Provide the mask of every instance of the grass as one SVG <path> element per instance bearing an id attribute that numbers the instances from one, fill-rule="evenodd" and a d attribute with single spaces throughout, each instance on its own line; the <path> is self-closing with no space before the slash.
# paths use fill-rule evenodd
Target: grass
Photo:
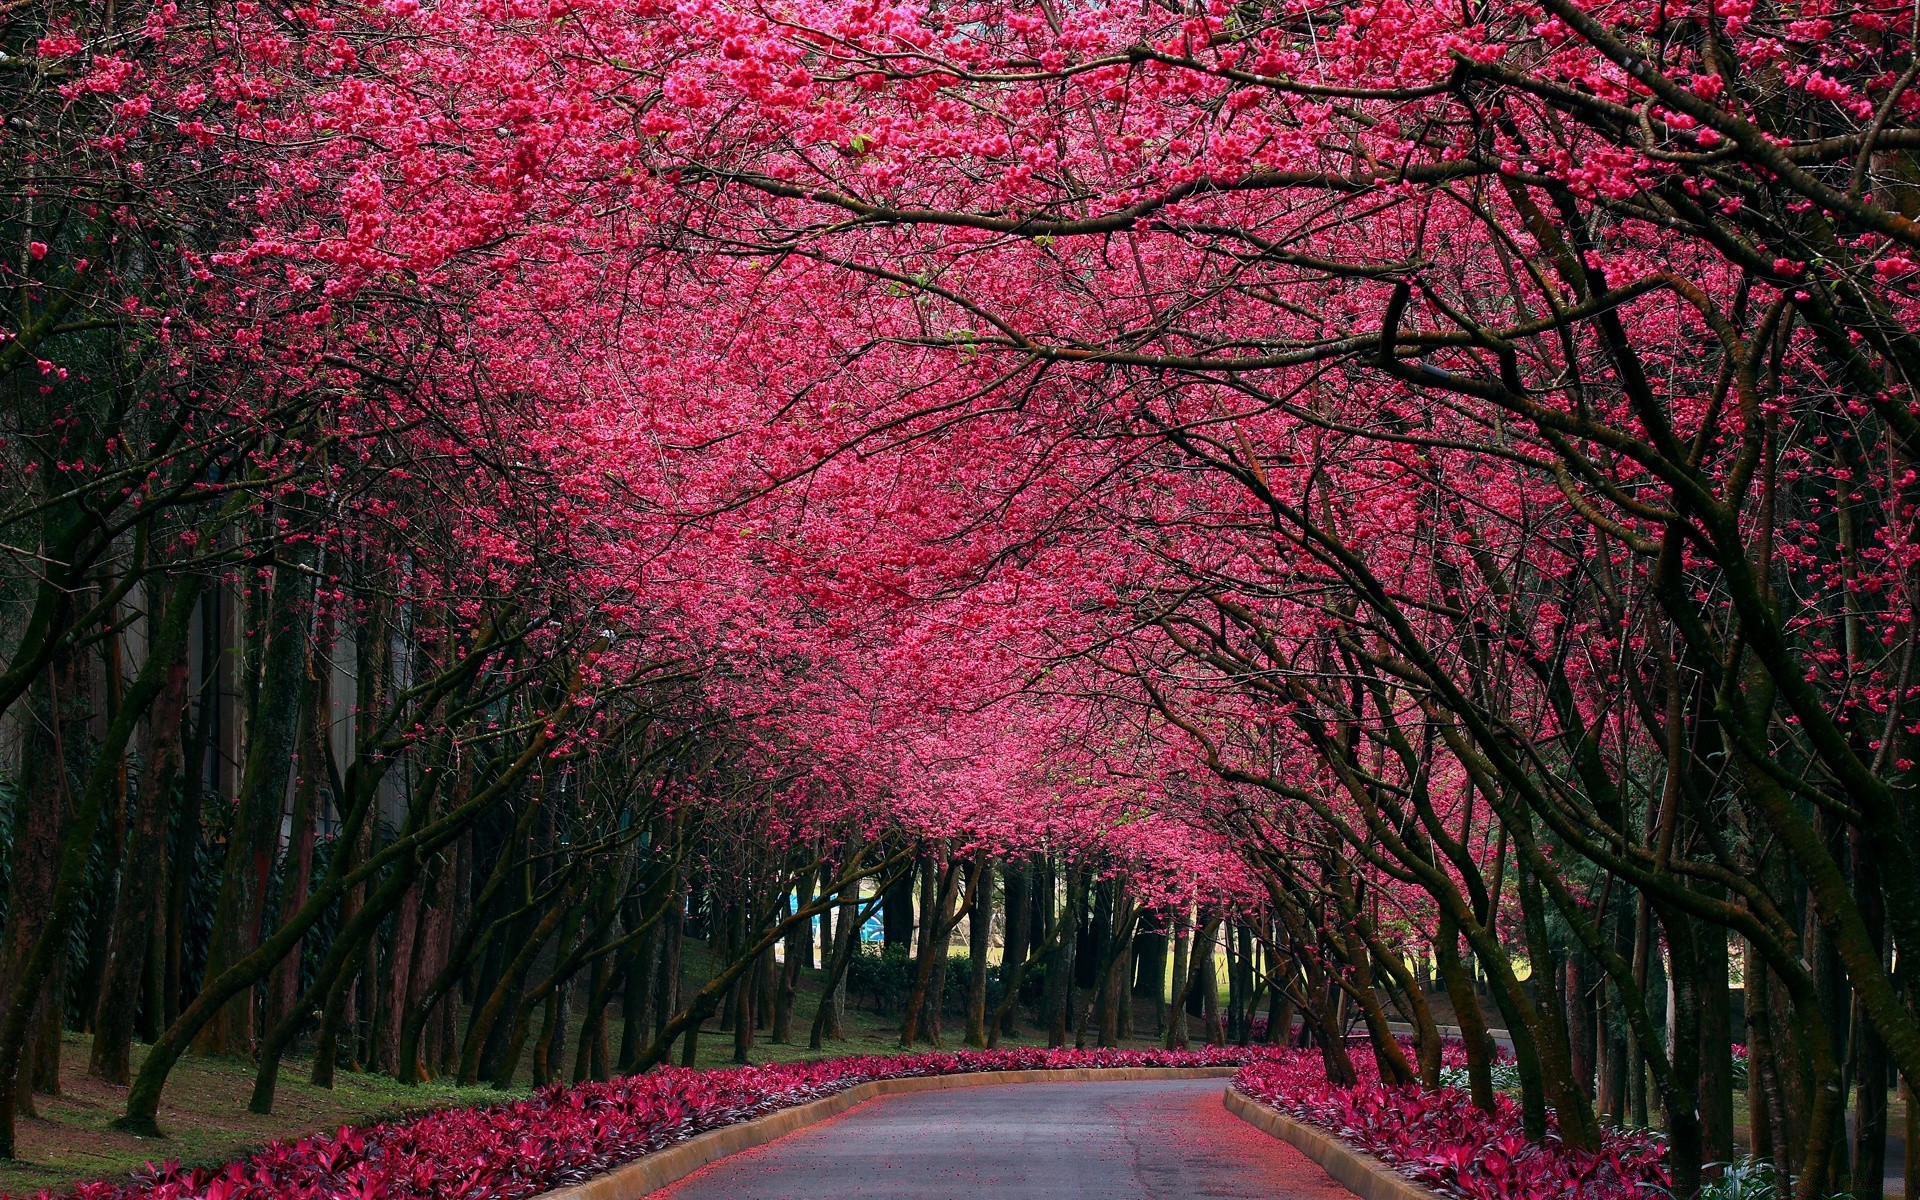
<path id="1" fill-rule="evenodd" d="M 173 1070 L 158 1114 L 165 1138 L 143 1138 L 111 1129 L 111 1122 L 122 1113 L 127 1090 L 86 1075 L 91 1037 L 69 1033 L 63 1043 L 61 1096 L 36 1096 L 37 1117 L 17 1121 L 15 1160 L 0 1163 L 0 1195 L 30 1195 L 43 1189 L 63 1191 L 82 1181 L 125 1175 L 150 1160 L 173 1159 L 192 1164 L 220 1163 L 266 1143 L 412 1111 L 498 1101 L 503 1095 L 489 1088 L 461 1088 L 441 1083 L 409 1088 L 381 1075 L 340 1073 L 332 1090 L 317 1088 L 306 1082 L 308 1064 L 289 1061 L 281 1077 L 275 1112 L 264 1116 L 246 1111 L 254 1076 L 253 1065 L 243 1060 L 187 1056 Z M 134 1046 L 135 1070 L 144 1055 L 144 1046 Z"/>
<path id="2" fill-rule="evenodd" d="M 110 1128 L 123 1109 L 127 1090 L 85 1075 L 91 1036 L 69 1033 L 62 1048 L 62 1096 L 35 1098 L 38 1116 L 17 1121 L 15 1160 L 0 1162 L 0 1197 L 29 1196 L 43 1190 L 61 1193 L 84 1181 L 125 1176 L 149 1161 L 176 1160 L 193 1166 L 227 1162 L 265 1144 L 434 1109 L 496 1103 L 526 1095 L 532 1083 L 525 1065 L 513 1091 L 432 1082 L 410 1088 L 385 1075 L 339 1071 L 333 1089 L 316 1088 L 307 1082 L 311 1062 L 290 1057 L 282 1065 L 274 1113 L 260 1116 L 247 1110 L 254 1074 L 253 1063 L 240 1059 L 184 1056 L 171 1072 L 158 1116 L 163 1138 L 142 1138 Z M 759 1030 L 750 1057 L 759 1064 L 900 1051 L 897 1018 L 879 1016 L 849 1003 L 842 1037 L 813 1052 L 805 1045 L 818 1002 L 819 972 L 806 972 L 796 1000 L 791 1041 L 778 1045 Z M 705 1069 L 733 1067 L 733 1035 L 710 1020 L 698 1038 L 696 1066 Z M 689 943 L 686 980 L 697 987 L 707 966 L 702 949 Z M 1045 1038 L 1023 1022 L 1020 1036 L 1002 1039 L 1003 1046 L 1045 1045 Z M 949 1014 L 943 1021 L 943 1045 L 960 1045 L 965 1025 Z M 563 1060 L 569 1069 L 580 1029 L 576 1016 Z M 1143 1004 L 1137 1011 L 1137 1026 L 1152 1032 L 1152 1010 Z M 1126 1046 L 1144 1048 L 1160 1044 L 1156 1038 L 1127 1039 Z M 136 1072 L 147 1048 L 137 1043 L 132 1053 Z M 618 1045 L 617 1017 L 611 1040 Z"/>

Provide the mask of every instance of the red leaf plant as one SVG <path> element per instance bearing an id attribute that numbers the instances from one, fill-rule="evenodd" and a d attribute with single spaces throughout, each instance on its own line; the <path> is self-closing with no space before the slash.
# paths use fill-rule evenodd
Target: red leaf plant
<path id="1" fill-rule="evenodd" d="M 1277 1052 L 1267 1047 L 1203 1047 L 1185 1051 L 1018 1049 L 855 1057 L 715 1070 L 664 1069 L 607 1082 L 545 1088 L 528 1100 L 450 1111 L 270 1145 L 244 1159 L 211 1168 L 151 1164 L 125 1181 L 85 1183 L 70 1193 L 70 1200 L 519 1200 L 586 1179 L 700 1133 L 834 1094 L 859 1083 L 888 1078 L 1052 1068 L 1240 1066 Z"/>
<path id="2" fill-rule="evenodd" d="M 1447 1196 L 1471 1200 L 1621 1200 L 1668 1195 L 1664 1142 L 1651 1133 L 1607 1130 L 1599 1150 L 1589 1153 L 1568 1148 L 1553 1134 L 1540 1144 L 1526 1141 L 1519 1105 L 1501 1095 L 1492 1114 L 1475 1107 L 1466 1092 L 1448 1086 L 1428 1091 L 1416 1085 L 1383 1085 L 1364 1052 L 1353 1055 L 1362 1078 L 1347 1089 L 1329 1083 L 1317 1052 L 1295 1051 L 1252 1061 L 1236 1075 L 1233 1086 L 1251 1099 L 1324 1131 L 1377 1158 L 1402 1175 Z"/>

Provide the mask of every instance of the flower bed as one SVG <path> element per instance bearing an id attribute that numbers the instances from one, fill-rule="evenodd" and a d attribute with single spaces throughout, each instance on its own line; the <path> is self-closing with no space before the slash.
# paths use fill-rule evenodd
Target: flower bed
<path id="1" fill-rule="evenodd" d="M 1523 1137 L 1518 1105 L 1502 1095 L 1493 1115 L 1474 1108 L 1463 1089 L 1383 1085 L 1363 1048 L 1352 1054 L 1362 1082 L 1350 1089 L 1329 1085 L 1318 1052 L 1256 1046 L 1167 1051 L 1018 1049 L 861 1057 L 705 1071 L 670 1068 L 604 1083 L 549 1088 L 521 1102 L 454 1110 L 269 1146 L 249 1157 L 215 1168 L 150 1167 L 124 1182 L 86 1184 L 70 1194 L 74 1200 L 518 1200 L 589 1178 L 701 1133 L 837 1093 L 862 1082 L 892 1078 L 1030 1069 L 1240 1066 L 1232 1085 L 1248 1096 L 1374 1156 L 1416 1182 L 1462 1200 L 1630 1200 L 1664 1194 L 1668 1182 L 1657 1137 L 1610 1132 L 1601 1151 L 1587 1155 L 1552 1140 L 1534 1146 Z M 1450 1066 L 1463 1057 L 1456 1044 L 1443 1053 Z"/>
<path id="2" fill-rule="evenodd" d="M 1318 1052 L 1290 1051 L 1253 1061 L 1239 1072 L 1232 1085 L 1251 1099 L 1326 1132 L 1384 1162 L 1399 1173 L 1442 1194 L 1469 1200 L 1559 1200 L 1562 1196 L 1595 1200 L 1622 1200 L 1667 1195 L 1669 1180 L 1662 1164 L 1665 1149 L 1658 1138 L 1642 1133 L 1608 1132 L 1600 1151 L 1589 1153 L 1572 1150 L 1551 1136 L 1542 1144 L 1529 1143 L 1523 1135 L 1519 1106 L 1505 1096 L 1497 1097 L 1495 1114 L 1476 1109 L 1465 1091 L 1447 1086 L 1430 1092 L 1417 1086 L 1389 1086 L 1380 1082 L 1367 1055 L 1353 1054 L 1362 1081 L 1350 1089 L 1328 1083 Z"/>
<path id="3" fill-rule="evenodd" d="M 699 1133 L 837 1093 L 857 1084 L 878 1079 L 995 1071 L 1074 1068 L 1239 1066 L 1268 1054 L 1264 1048 L 1204 1047 L 1190 1051 L 1074 1050 L 1017 1049 L 861 1057 L 705 1071 L 670 1068 L 604 1083 L 548 1088 L 528 1100 L 478 1108 L 449 1110 L 402 1122 L 381 1124 L 269 1146 L 246 1158 L 212 1169 L 152 1165 L 127 1181 L 84 1184 L 70 1194 L 74 1200 L 515 1200 L 590 1178 Z"/>

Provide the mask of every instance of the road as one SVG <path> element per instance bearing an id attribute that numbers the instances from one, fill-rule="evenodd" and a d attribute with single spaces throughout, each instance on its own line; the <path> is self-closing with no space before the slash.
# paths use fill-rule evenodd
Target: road
<path id="1" fill-rule="evenodd" d="M 1352 1195 L 1292 1147 L 1256 1130 L 1223 1110 L 1224 1079 L 1103 1083 L 1057 1083 L 987 1086 L 881 1098 L 767 1145 L 715 1162 L 654 1196 L 658 1200 L 1012 1200 L 1018 1198 L 1109 1200 L 1353 1200 Z"/>

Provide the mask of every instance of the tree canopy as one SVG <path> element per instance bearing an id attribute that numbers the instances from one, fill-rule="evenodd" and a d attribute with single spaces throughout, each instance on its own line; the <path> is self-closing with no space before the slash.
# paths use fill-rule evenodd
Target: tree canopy
<path id="1" fill-rule="evenodd" d="M 143 1005 L 152 1037 L 126 1119 L 150 1128 L 170 1064 L 191 1047 L 260 1052 L 262 1088 L 318 1007 L 325 1046 L 367 954 L 460 887 L 470 903 L 390 1022 L 416 1040 L 449 993 L 471 996 L 463 1079 L 577 972 L 600 1022 L 638 956 L 707 894 L 731 965 L 632 1039 L 623 1068 L 664 1060 L 801 921 L 854 911 L 917 868 L 939 938 L 995 894 L 991 865 L 1045 862 L 1046 920 L 1103 896 L 1102 972 L 1149 926 L 1264 962 L 1259 986 L 1314 1031 L 1335 1080 L 1357 1015 L 1389 1080 L 1440 1080 L 1439 994 L 1466 1036 L 1474 1100 L 1494 1094 L 1476 985 L 1513 1042 L 1528 1134 L 1592 1148 L 1604 1124 L 1660 1117 L 1681 1194 L 1734 1151 L 1735 1021 L 1749 1051 L 1750 1146 L 1810 1197 L 1879 1191 L 1888 1079 L 1920 1080 L 1920 1001 L 1904 953 L 1920 944 L 1920 679 L 1914 675 L 1920 481 L 1920 63 L 1912 8 L 1821 0 L 1550 0 L 908 4 L 860 0 L 515 0 L 79 5 L 50 0 L 8 10 L 0 75 L 6 181 L 0 531 L 7 564 L 1 704 L 19 747 L 0 1029 L 0 1132 L 60 988 L 91 972 L 126 1040 Z M 161 964 L 169 882 L 113 871 L 114 855 L 198 846 L 204 805 L 223 841 L 203 962 Z M 497 920 L 536 938 L 520 959 L 493 949 Z M 161 1000 L 135 1002 L 150 959 Z"/>

